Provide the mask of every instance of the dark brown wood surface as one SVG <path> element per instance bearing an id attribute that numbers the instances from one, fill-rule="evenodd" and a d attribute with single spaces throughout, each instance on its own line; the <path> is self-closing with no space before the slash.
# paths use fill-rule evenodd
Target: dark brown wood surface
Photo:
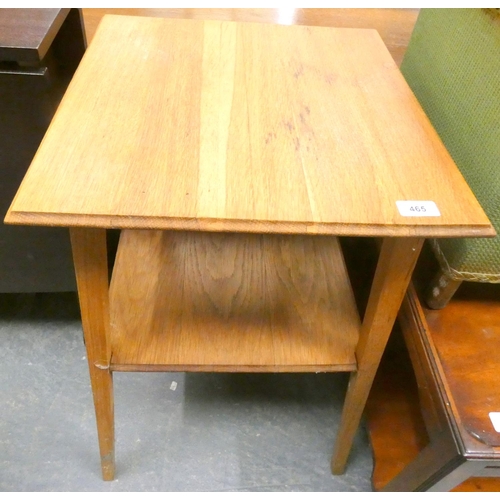
<path id="1" fill-rule="evenodd" d="M 85 50 L 85 38 L 80 9 L 69 9 L 69 13 L 59 9 L 0 9 L 0 51 L 5 57 L 0 57 L 0 217 L 4 216 L 56 110 L 60 100 Z M 16 227 L 0 224 L 0 293 L 15 293 L 50 292 L 74 290 L 76 286 L 68 233 L 67 229 L 56 229 L 25 227 Z"/>
<path id="2" fill-rule="evenodd" d="M 471 453 L 481 453 L 482 446 L 478 450 L 477 442 L 496 447 L 500 447 L 500 434 L 495 430 L 489 417 L 489 412 L 500 412 L 500 287 L 490 284 L 482 287 L 478 284 L 464 284 L 463 288 L 451 302 L 441 311 L 425 310 L 428 325 L 432 332 L 432 338 L 440 359 L 444 373 L 454 400 L 458 416 L 464 429 Z"/>
<path id="3" fill-rule="evenodd" d="M 392 479 L 414 460 L 429 442 L 419 403 L 417 384 L 411 366 L 410 360 L 400 332 L 396 331 L 392 336 L 376 377 L 366 407 L 366 416 L 374 457 L 374 469 L 372 477 L 372 483 L 375 490 L 379 491 Z M 458 492 L 500 492 L 500 478 L 472 477 L 451 491 Z"/>
<path id="4" fill-rule="evenodd" d="M 53 8 L 23 9 L 0 8 L 0 61 L 38 62 L 42 60 L 53 41 L 70 10 Z"/>
<path id="5" fill-rule="evenodd" d="M 378 490 L 382 488 L 406 467 L 412 466 L 420 452 L 431 442 L 438 444 L 445 431 L 444 427 L 451 421 L 463 449 L 463 459 L 497 459 L 500 449 L 495 445 L 498 434 L 493 432 L 488 413 L 499 408 L 497 375 L 499 371 L 498 324 L 500 299 L 496 285 L 466 283 L 445 309 L 436 312 L 421 306 L 414 314 L 423 316 L 422 328 L 429 330 L 427 353 L 432 352 L 432 360 L 426 360 L 422 350 L 413 342 L 408 345 L 413 352 L 411 361 L 398 329 L 394 332 L 377 374 L 366 408 L 367 422 L 374 452 L 375 464 L 373 479 L 374 488 Z M 471 477 L 452 491 L 500 491 L 500 479 L 489 477 Z M 417 268 L 416 287 L 421 291 L 437 266 L 427 248 Z M 419 381 L 418 388 L 414 374 L 414 369 Z M 442 400 L 438 405 L 439 393 Z"/>

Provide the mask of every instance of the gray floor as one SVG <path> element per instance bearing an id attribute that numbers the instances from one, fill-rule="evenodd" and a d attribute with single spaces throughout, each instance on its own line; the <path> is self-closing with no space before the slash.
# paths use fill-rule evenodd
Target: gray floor
<path id="1" fill-rule="evenodd" d="M 358 432 L 346 473 L 341 476 L 331 476 L 329 462 L 346 387 L 346 374 L 254 374 L 114 373 L 117 472 L 115 481 L 107 483 L 100 478 L 95 420 L 76 296 L 68 294 L 0 295 L 0 385 L 2 389 L 0 404 L 0 491 L 371 491 L 372 456 L 364 426 Z"/>

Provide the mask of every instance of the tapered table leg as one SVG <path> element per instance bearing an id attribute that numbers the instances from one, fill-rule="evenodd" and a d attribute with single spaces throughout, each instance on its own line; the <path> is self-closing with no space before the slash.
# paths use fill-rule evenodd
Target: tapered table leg
<path id="1" fill-rule="evenodd" d="M 356 349 L 357 371 L 351 374 L 339 429 L 332 459 L 331 467 L 334 474 L 339 474 L 343 473 L 356 431 L 358 427 L 374 377 L 408 285 L 424 240 L 420 238 L 386 238 L 383 242 L 365 314 L 360 333 L 359 341 Z"/>
<path id="2" fill-rule="evenodd" d="M 70 231 L 73 257 L 76 275 L 82 322 L 95 408 L 101 460 L 103 480 L 113 480 L 115 468 L 114 457 L 114 412 L 112 374 L 110 370 L 109 311 L 108 277 L 106 243 L 106 233 L 105 229 L 73 228 Z"/>

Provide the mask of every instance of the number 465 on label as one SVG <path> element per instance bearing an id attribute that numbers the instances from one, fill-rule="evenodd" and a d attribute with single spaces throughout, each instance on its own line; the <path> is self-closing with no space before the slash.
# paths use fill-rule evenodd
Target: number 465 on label
<path id="1" fill-rule="evenodd" d="M 431 216 L 435 217 L 441 215 L 436 203 L 432 201 L 427 201 L 410 200 L 406 201 L 396 201 L 397 208 L 401 216 L 408 217 L 427 217 Z"/>

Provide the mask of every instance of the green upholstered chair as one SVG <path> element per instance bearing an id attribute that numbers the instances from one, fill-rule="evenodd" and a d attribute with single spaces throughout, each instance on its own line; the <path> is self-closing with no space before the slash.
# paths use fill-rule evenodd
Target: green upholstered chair
<path id="1" fill-rule="evenodd" d="M 500 9 L 422 9 L 420 13 L 401 67 L 401 71 L 496 230 L 500 234 Z M 440 264 L 441 269 L 430 285 L 426 300 L 429 307 L 440 308 L 445 306 L 463 280 L 496 283 L 500 283 L 500 235 L 494 238 L 450 239 L 431 240 L 432 247 Z"/>

